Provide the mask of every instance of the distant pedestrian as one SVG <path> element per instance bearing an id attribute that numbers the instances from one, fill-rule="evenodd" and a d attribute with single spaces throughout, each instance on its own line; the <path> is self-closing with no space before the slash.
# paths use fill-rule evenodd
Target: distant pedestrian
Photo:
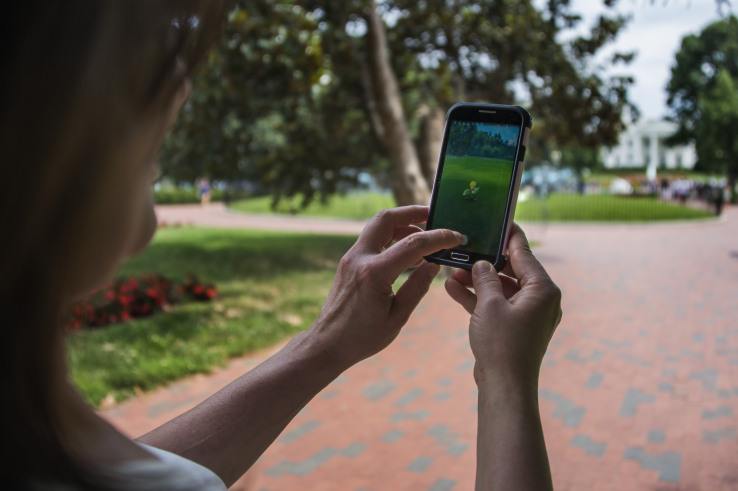
<path id="1" fill-rule="evenodd" d="M 722 186 L 716 186 L 714 189 L 713 198 L 713 202 L 716 216 L 720 216 L 724 205 L 724 190 Z"/>
<path id="2" fill-rule="evenodd" d="M 206 205 L 210 203 L 211 195 L 211 187 L 208 178 L 204 177 L 199 179 L 197 184 L 199 197 L 200 199 L 201 205 Z"/>

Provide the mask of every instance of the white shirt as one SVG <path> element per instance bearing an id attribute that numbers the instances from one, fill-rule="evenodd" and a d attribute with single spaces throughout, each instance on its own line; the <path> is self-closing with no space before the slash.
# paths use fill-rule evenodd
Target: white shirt
<path id="1" fill-rule="evenodd" d="M 99 476 L 102 486 L 106 489 L 125 491 L 139 490 L 144 491 L 227 491 L 225 484 L 216 474 L 202 465 L 167 451 L 139 443 L 145 449 L 156 456 L 156 460 L 150 459 L 127 462 L 118 466 L 104 469 L 100 471 Z M 70 487 L 50 485 L 46 483 L 38 483 L 34 489 L 54 491 L 72 491 Z"/>

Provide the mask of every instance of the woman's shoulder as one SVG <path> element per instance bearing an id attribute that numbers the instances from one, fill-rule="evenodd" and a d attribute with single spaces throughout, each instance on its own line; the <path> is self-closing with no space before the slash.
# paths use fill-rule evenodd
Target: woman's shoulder
<path id="1" fill-rule="evenodd" d="M 202 490 L 211 491 L 225 491 L 226 487 L 221 479 L 209 469 L 195 462 L 170 452 L 151 446 L 139 444 L 157 458 L 128 462 L 116 468 L 117 474 L 136 485 L 130 489 L 143 489 L 147 491 L 171 490 L 176 491 Z"/>
<path id="2" fill-rule="evenodd" d="M 226 487 L 222 480 L 209 469 L 197 463 L 170 452 L 154 447 L 139 443 L 153 458 L 129 461 L 113 466 L 95 469 L 94 476 L 87 476 L 97 483 L 96 488 L 114 491 L 140 490 L 145 491 L 226 491 Z M 29 488 L 35 491 L 78 491 L 75 487 L 46 482 L 35 482 Z"/>

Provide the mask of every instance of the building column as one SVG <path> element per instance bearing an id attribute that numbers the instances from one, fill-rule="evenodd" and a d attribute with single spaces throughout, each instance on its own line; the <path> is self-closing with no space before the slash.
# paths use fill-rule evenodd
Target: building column
<path id="1" fill-rule="evenodd" d="M 646 176 L 648 180 L 652 181 L 656 180 L 659 156 L 658 149 L 658 139 L 656 135 L 651 135 L 650 137 L 649 159 L 646 172 Z"/>

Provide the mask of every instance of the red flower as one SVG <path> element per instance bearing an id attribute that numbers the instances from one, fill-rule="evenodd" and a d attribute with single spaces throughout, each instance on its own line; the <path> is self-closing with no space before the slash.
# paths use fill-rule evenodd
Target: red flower
<path id="1" fill-rule="evenodd" d="M 118 298 L 118 303 L 125 308 L 126 307 L 133 301 L 133 297 L 129 295 L 120 295 Z"/>
<path id="2" fill-rule="evenodd" d="M 213 287 L 211 287 L 206 290 L 206 295 L 208 299 L 210 299 L 214 298 L 217 294 L 217 292 L 215 288 Z"/>
<path id="3" fill-rule="evenodd" d="M 105 292 L 105 296 L 106 300 L 111 301 L 115 298 L 115 292 L 112 290 L 108 290 Z"/>
<path id="4" fill-rule="evenodd" d="M 159 293 L 155 288 L 151 287 L 150 287 L 146 290 L 146 294 L 149 298 L 154 299 L 158 297 L 159 297 Z"/>
<path id="5" fill-rule="evenodd" d="M 131 315 L 126 311 L 122 312 L 120 317 L 121 321 L 127 321 L 131 319 Z"/>

